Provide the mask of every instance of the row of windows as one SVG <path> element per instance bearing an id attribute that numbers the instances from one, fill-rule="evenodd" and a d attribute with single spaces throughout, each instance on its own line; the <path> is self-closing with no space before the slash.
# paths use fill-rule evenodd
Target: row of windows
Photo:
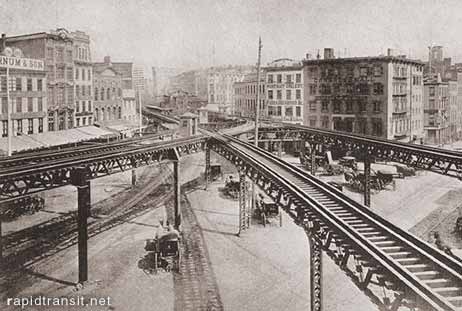
<path id="1" fill-rule="evenodd" d="M 382 136 L 383 132 L 383 121 L 380 119 L 373 119 L 369 122 L 365 119 L 361 118 L 355 119 L 349 118 L 343 119 L 337 118 L 333 118 L 333 129 L 341 131 L 352 132 L 360 134 L 368 134 L 376 136 Z M 316 122 L 316 119 L 310 120 L 310 126 L 315 126 Z M 327 120 L 328 123 L 328 119 L 323 119 Z M 312 125 L 312 121 L 314 124 Z M 367 125 L 370 124 L 370 126 Z"/>
<path id="2" fill-rule="evenodd" d="M 292 90 L 286 90 L 285 95 L 285 99 L 288 100 L 292 100 Z M 300 89 L 296 89 L 295 94 L 295 99 L 297 100 L 301 100 L 301 91 Z M 281 100 L 282 98 L 282 90 L 276 90 L 276 98 L 277 100 Z M 268 99 L 272 100 L 274 97 L 273 90 L 268 90 Z"/>
<path id="3" fill-rule="evenodd" d="M 274 74 L 276 75 L 271 74 L 267 74 L 267 79 L 268 83 L 283 83 L 283 75 L 281 74 Z M 285 83 L 292 83 L 294 80 L 294 75 L 292 74 L 285 74 Z M 296 75 L 295 73 L 295 83 L 301 83 L 301 73 L 297 73 Z"/>
<path id="4" fill-rule="evenodd" d="M 73 81 L 74 75 L 73 71 L 74 72 L 72 67 L 66 67 L 62 66 L 56 67 L 56 71 L 55 72 L 55 67 L 52 65 L 48 65 L 47 68 L 47 76 L 49 81 L 54 81 L 55 79 L 62 80 L 66 79 L 68 81 Z"/>
<path id="5" fill-rule="evenodd" d="M 56 62 L 61 62 L 61 63 L 65 61 L 68 62 L 72 62 L 73 60 L 72 50 L 66 49 L 66 50 L 62 47 L 58 47 L 55 49 L 52 47 L 48 47 L 46 51 L 46 58 L 49 60 L 53 60 L 53 58 L 54 58 Z"/>
<path id="6" fill-rule="evenodd" d="M 309 101 L 308 106 L 310 112 L 317 112 L 319 107 L 322 112 L 329 112 L 331 106 L 332 112 L 337 113 L 351 113 L 366 112 L 370 111 L 376 113 L 382 112 L 382 101 L 374 101 L 369 103 L 370 107 L 368 111 L 368 103 L 364 101 L 355 102 L 351 101 L 346 101 L 334 100 L 331 102 L 328 100 L 317 100 L 315 101 Z"/>
<path id="7" fill-rule="evenodd" d="M 82 123 L 82 127 L 83 126 L 87 125 L 87 119 L 88 121 L 88 125 L 91 125 L 92 123 L 92 117 L 84 117 L 80 118 L 76 118 L 76 125 L 77 127 L 81 126 L 81 122 Z"/>
<path id="8" fill-rule="evenodd" d="M 74 53 L 75 57 L 81 60 L 90 61 L 90 52 L 88 48 L 84 47 L 74 47 Z"/>
<path id="9" fill-rule="evenodd" d="M 252 94 L 256 94 L 257 85 L 246 85 L 244 86 L 236 87 L 235 92 L 237 95 Z M 264 93 L 265 91 L 265 87 L 264 85 L 260 85 L 260 93 Z"/>
<path id="10" fill-rule="evenodd" d="M 350 94 L 367 95 L 371 95 L 371 90 L 373 95 L 384 95 L 384 87 L 383 83 L 374 83 L 371 85 L 366 83 L 352 84 L 342 84 L 337 83 L 333 84 L 309 84 L 309 94 L 314 95 L 319 94 L 323 95 L 340 94 Z"/>
<path id="11" fill-rule="evenodd" d="M 36 105 L 34 109 L 34 102 L 32 97 L 28 97 L 27 100 L 27 104 L 23 106 L 23 98 L 21 97 L 17 97 L 13 103 L 13 112 L 19 113 L 26 112 L 40 112 L 44 111 L 43 104 L 43 98 L 38 96 Z M 1 100 L 1 112 L 2 114 L 6 114 L 8 109 L 7 101 L 7 97 L 2 97 Z"/>
<path id="12" fill-rule="evenodd" d="M 80 79 L 84 81 L 87 80 L 87 81 L 91 81 L 92 74 L 91 73 L 91 69 L 80 68 L 76 67 L 75 70 L 75 80 L 80 80 Z"/>
<path id="13" fill-rule="evenodd" d="M 25 120 L 19 119 L 21 120 L 14 120 L 15 124 L 14 123 L 15 128 L 12 130 L 17 134 L 15 135 L 24 134 L 34 134 L 34 119 L 30 118 L 29 117 L 26 124 L 27 128 L 27 132 L 24 132 L 24 130 L 23 125 Z M 8 122 L 9 121 L 6 120 L 2 121 L 2 137 L 7 137 L 8 135 Z M 43 131 L 43 118 L 38 118 L 38 124 L 37 133 L 42 133 Z"/>
<path id="14" fill-rule="evenodd" d="M 91 96 L 91 86 L 89 85 L 84 86 L 86 85 L 79 86 L 81 85 L 76 85 L 75 88 L 75 92 L 77 97 L 82 96 Z"/>
<path id="15" fill-rule="evenodd" d="M 75 109 L 76 113 L 83 112 L 91 112 L 92 110 L 92 105 L 91 101 L 76 101 Z"/>
<path id="16" fill-rule="evenodd" d="M 297 106 L 293 107 L 294 106 L 288 106 L 290 107 L 285 107 L 284 111 L 284 116 L 286 117 L 301 117 L 301 106 Z M 279 116 L 277 117 L 283 116 L 282 114 L 283 108 L 282 106 L 277 106 L 271 105 L 269 106 L 268 107 L 268 115 L 271 116 Z"/>
<path id="17" fill-rule="evenodd" d="M 95 117 L 96 121 L 102 121 L 111 120 L 122 119 L 122 109 L 119 105 L 119 107 L 112 107 L 112 110 L 110 107 L 106 108 L 95 108 Z"/>
<path id="18" fill-rule="evenodd" d="M 94 93 L 94 100 L 96 101 L 100 100 L 102 101 L 106 99 L 107 100 L 114 99 L 117 97 L 121 97 L 122 95 L 122 89 L 120 88 L 116 89 L 114 86 L 111 90 L 111 88 L 104 89 L 106 88 L 101 88 L 100 90 L 96 87 L 95 86 Z M 117 90 L 117 94 L 116 92 Z"/>
<path id="19" fill-rule="evenodd" d="M 10 90 L 11 91 L 43 91 L 44 87 L 44 80 L 40 78 L 39 79 L 35 78 L 27 78 L 17 77 L 15 78 L 10 78 L 10 84 L 9 82 Z M 6 76 L 1 76 L 0 79 L 0 91 L 2 92 L 6 92 L 7 90 L 7 81 Z"/>
<path id="20" fill-rule="evenodd" d="M 356 67 L 352 65 L 339 66 L 331 67 L 318 67 L 314 66 L 308 68 L 309 74 L 312 77 L 320 77 L 324 79 L 331 78 L 341 76 L 357 76 L 364 77 L 371 76 L 378 77 L 383 76 L 384 70 L 381 64 L 377 64 L 372 66 L 362 66 Z"/>

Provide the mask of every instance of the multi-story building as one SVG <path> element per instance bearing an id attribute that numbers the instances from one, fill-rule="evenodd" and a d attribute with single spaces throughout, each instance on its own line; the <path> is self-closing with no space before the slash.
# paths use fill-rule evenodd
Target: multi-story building
<path id="1" fill-rule="evenodd" d="M 153 85 L 153 95 L 160 98 L 160 97 L 169 93 L 170 89 L 171 79 L 175 76 L 179 74 L 185 70 L 180 68 L 162 67 L 152 67 Z"/>
<path id="2" fill-rule="evenodd" d="M 244 77 L 243 81 L 234 83 L 234 100 L 235 114 L 244 117 L 255 117 L 256 106 L 257 98 L 257 72 L 252 73 L 248 74 Z M 260 75 L 260 108 L 259 106 L 260 117 L 266 117 L 265 104 L 266 99 L 265 84 L 265 75 L 263 71 Z"/>
<path id="3" fill-rule="evenodd" d="M 423 137 L 423 63 L 402 57 L 389 56 L 342 58 L 335 58 L 332 49 L 324 49 L 324 59 L 304 59 L 305 108 L 304 117 L 305 123 L 311 126 L 370 135 L 386 138 L 407 141 Z"/>
<path id="4" fill-rule="evenodd" d="M 13 68 L 9 69 L 9 83 L 7 83 L 6 67 L 0 66 L 0 103 L 1 107 L 0 114 L 0 119 L 2 123 L 1 132 L 2 137 L 8 137 L 8 106 L 7 87 L 9 86 L 10 105 L 11 109 L 10 113 L 12 124 L 12 135 L 33 134 L 47 132 L 47 107 L 46 74 L 44 70 L 44 64 L 42 60 L 37 60 L 37 65 L 35 69 L 28 65 L 23 68 Z M 12 53 L 13 49 L 6 47 L 6 43 L 3 37 L 0 47 L 0 64 L 6 64 L 12 58 L 7 55 Z M 24 55 L 20 49 L 15 48 L 13 54 L 15 58 L 29 57 L 28 53 Z"/>
<path id="5" fill-rule="evenodd" d="M 239 82 L 243 80 L 245 75 L 251 72 L 252 68 L 248 66 L 231 66 L 227 67 L 213 67 L 208 72 L 208 84 L 207 93 L 208 103 L 218 105 L 221 112 L 232 114 L 236 113 L 234 106 L 234 89 L 233 85 L 235 82 Z"/>
<path id="6" fill-rule="evenodd" d="M 439 74 L 437 78 L 429 79 L 424 82 L 424 119 L 425 141 L 430 144 L 442 144 L 447 143 L 457 138 L 458 126 L 459 119 L 457 114 L 459 109 L 457 103 L 458 86 L 456 81 L 442 81 Z"/>
<path id="7" fill-rule="evenodd" d="M 273 61 L 264 68 L 266 75 L 266 106 L 267 116 L 274 120 L 291 123 L 302 124 L 304 115 L 304 87 L 303 66 L 302 62 L 284 58 Z"/>
<path id="8" fill-rule="evenodd" d="M 142 66 L 137 65 L 133 67 L 133 83 L 134 89 L 138 92 L 142 93 L 145 92 L 147 85 L 146 87 L 146 82 L 144 74 L 144 70 Z"/>
<path id="9" fill-rule="evenodd" d="M 183 72 L 171 78 L 169 88 L 171 90 L 181 90 L 189 93 L 203 99 L 207 99 L 207 70 L 192 70 Z"/>
<path id="10" fill-rule="evenodd" d="M 75 127 L 90 125 L 93 123 L 93 110 L 92 99 L 93 101 L 92 90 L 93 78 L 89 36 L 85 33 L 81 31 L 77 31 L 70 33 L 73 39 L 74 53 L 74 74 L 75 106 Z"/>
<path id="11" fill-rule="evenodd" d="M 135 99 L 135 93 L 133 77 L 133 63 L 129 62 L 112 62 L 110 56 L 104 56 L 104 62 L 100 63 L 94 63 L 92 69 L 101 72 L 108 68 L 112 68 L 112 70 L 121 75 L 122 101 L 123 99 L 122 108 L 122 119 L 125 120 L 134 121 L 138 119 L 138 117 Z M 96 93 L 96 87 L 95 90 Z"/>
<path id="12" fill-rule="evenodd" d="M 443 46 L 430 46 L 429 49 L 429 60 L 424 69 L 424 74 L 427 76 L 435 77 L 439 74 L 443 79 L 449 79 L 452 74 L 451 70 L 453 66 L 451 64 L 452 61 L 451 58 L 443 58 Z"/>
<path id="13" fill-rule="evenodd" d="M 16 47 L 22 50 L 24 54 L 31 58 L 41 59 L 45 59 L 46 84 L 48 111 L 48 130 L 53 131 L 67 129 L 73 127 L 75 118 L 74 113 L 75 100 L 74 99 L 74 70 L 73 47 L 73 41 L 69 32 L 62 28 L 60 28 L 55 31 L 45 32 L 9 37 L 6 38 L 7 46 Z"/>
<path id="14" fill-rule="evenodd" d="M 123 119 L 122 114 L 123 105 L 122 88 L 122 74 L 118 72 L 110 65 L 105 67 L 101 66 L 96 66 L 93 68 L 94 102 L 94 113 L 95 121 L 106 125 L 110 123 L 110 121 Z"/>

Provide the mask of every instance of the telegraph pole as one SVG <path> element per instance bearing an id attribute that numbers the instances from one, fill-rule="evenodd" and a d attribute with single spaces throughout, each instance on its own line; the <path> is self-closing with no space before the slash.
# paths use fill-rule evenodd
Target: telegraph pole
<path id="1" fill-rule="evenodd" d="M 141 93 L 138 87 L 138 92 L 139 108 L 139 135 L 141 138 L 142 134 L 142 108 L 141 97 Z"/>
<path id="2" fill-rule="evenodd" d="M 6 89 L 7 95 L 7 126 L 8 136 L 7 140 L 8 146 L 7 156 L 10 157 L 12 154 L 12 134 L 13 130 L 11 118 L 12 108 L 10 101 L 10 84 L 9 67 L 7 67 L 6 70 L 6 83 L 7 91 Z"/>

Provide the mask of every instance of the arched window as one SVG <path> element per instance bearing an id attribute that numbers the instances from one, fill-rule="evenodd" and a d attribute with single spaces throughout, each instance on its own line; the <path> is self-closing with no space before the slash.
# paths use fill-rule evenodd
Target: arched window
<path id="1" fill-rule="evenodd" d="M 118 110 L 118 119 L 122 119 L 122 109 L 119 105 Z"/>
<path id="2" fill-rule="evenodd" d="M 117 119 L 117 114 L 116 107 L 113 107 L 113 118 L 114 120 Z"/>
<path id="3" fill-rule="evenodd" d="M 99 110 L 97 107 L 95 110 L 95 117 L 96 121 L 99 121 Z"/>
<path id="4" fill-rule="evenodd" d="M 101 111 L 101 116 L 103 122 L 105 119 L 105 108 L 102 108 Z"/>
<path id="5" fill-rule="evenodd" d="M 98 89 L 96 86 L 94 89 L 94 100 L 97 101 L 98 101 L 98 97 L 99 93 L 98 94 Z"/>
<path id="6" fill-rule="evenodd" d="M 104 93 L 104 88 L 101 88 L 101 100 L 104 101 L 104 95 L 105 91 Z"/>
<path id="7" fill-rule="evenodd" d="M 107 91 L 107 100 L 111 99 L 110 98 L 110 88 L 108 88 Z"/>

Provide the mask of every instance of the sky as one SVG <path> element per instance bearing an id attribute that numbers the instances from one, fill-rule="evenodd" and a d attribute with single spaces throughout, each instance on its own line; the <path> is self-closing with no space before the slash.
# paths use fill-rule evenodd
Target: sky
<path id="1" fill-rule="evenodd" d="M 427 60 L 429 44 L 443 45 L 445 57 L 452 57 L 457 61 L 462 61 L 462 1 L 458 0 L 379 0 L 185 0 L 0 0 L 0 32 L 9 36 L 65 28 L 70 31 L 81 30 L 90 35 L 93 61 L 101 61 L 105 55 L 111 55 L 112 61 L 133 61 L 149 66 L 191 68 L 233 64 L 254 65 L 257 60 L 258 36 L 262 38 L 262 64 L 278 58 L 303 59 L 307 53 L 315 55 L 326 47 L 334 48 L 336 57 L 353 56 L 367 56 L 385 54 L 388 47 L 417 59 Z"/>

